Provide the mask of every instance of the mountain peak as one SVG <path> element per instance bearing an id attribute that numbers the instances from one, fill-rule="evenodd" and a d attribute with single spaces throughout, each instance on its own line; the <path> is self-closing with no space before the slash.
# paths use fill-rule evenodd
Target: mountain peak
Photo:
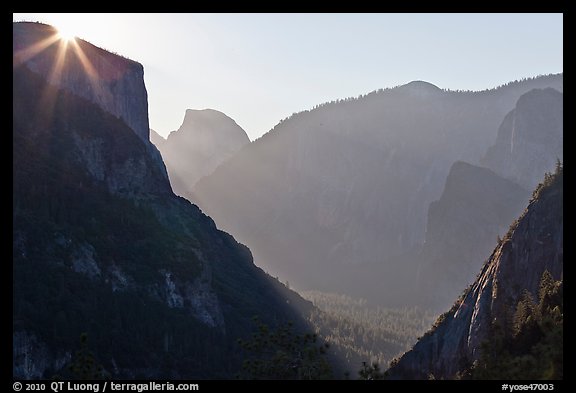
<path id="1" fill-rule="evenodd" d="M 157 145 L 162 154 L 170 176 L 173 189 L 178 195 L 189 195 L 190 189 L 200 178 L 213 172 L 215 168 L 250 142 L 246 132 L 231 118 L 222 112 L 212 109 L 187 109 L 182 124 L 178 130 L 171 132 L 166 140 Z"/>
<path id="2" fill-rule="evenodd" d="M 214 109 L 208 108 L 204 109 L 186 109 L 185 115 L 185 119 L 190 118 L 188 117 L 195 118 L 230 118 L 222 112 Z"/>
<path id="3" fill-rule="evenodd" d="M 187 109 L 182 123 L 179 129 L 170 133 L 167 139 L 189 137 L 190 135 L 207 134 L 215 134 L 219 137 L 236 140 L 239 144 L 249 143 L 249 139 L 245 131 L 231 118 L 225 114 L 215 109 Z"/>
<path id="4" fill-rule="evenodd" d="M 417 80 L 408 83 L 404 85 L 398 87 L 401 91 L 405 91 L 409 93 L 417 96 L 426 97 L 435 94 L 441 93 L 443 91 L 433 84 L 425 81 Z"/>

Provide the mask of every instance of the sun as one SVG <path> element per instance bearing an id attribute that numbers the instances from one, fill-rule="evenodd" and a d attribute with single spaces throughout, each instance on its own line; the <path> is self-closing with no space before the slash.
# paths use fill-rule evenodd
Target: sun
<path id="1" fill-rule="evenodd" d="M 66 27 L 57 27 L 57 34 L 59 39 L 65 42 L 69 42 L 74 41 L 76 37 L 74 33 L 68 29 L 64 28 Z"/>

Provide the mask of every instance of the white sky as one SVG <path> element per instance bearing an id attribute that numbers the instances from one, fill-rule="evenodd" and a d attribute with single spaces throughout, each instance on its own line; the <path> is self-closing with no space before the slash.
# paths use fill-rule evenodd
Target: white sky
<path id="1" fill-rule="evenodd" d="M 224 112 L 244 128 L 252 140 L 268 131 L 284 117 L 327 101 L 363 94 L 381 88 L 391 87 L 417 80 L 425 80 L 441 88 L 481 90 L 521 78 L 563 71 L 563 14 L 30 14 L 14 13 L 13 20 L 39 21 L 63 28 L 96 45 L 143 63 L 148 94 L 150 126 L 163 136 L 180 127 L 186 109 L 212 108 Z"/>

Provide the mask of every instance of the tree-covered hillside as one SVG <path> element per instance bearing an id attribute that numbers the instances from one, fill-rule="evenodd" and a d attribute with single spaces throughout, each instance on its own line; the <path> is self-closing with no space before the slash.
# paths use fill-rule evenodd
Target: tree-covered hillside
<path id="1" fill-rule="evenodd" d="M 318 308 L 311 313 L 310 321 L 316 332 L 330 345 L 330 354 L 341 362 L 341 367 L 349 372 L 351 378 L 356 378 L 363 361 L 369 364 L 376 362 L 385 370 L 393 359 L 411 348 L 419 336 L 429 329 L 436 315 L 416 307 L 394 309 L 369 305 L 365 299 L 355 299 L 350 296 L 316 291 L 306 291 L 301 294 Z"/>

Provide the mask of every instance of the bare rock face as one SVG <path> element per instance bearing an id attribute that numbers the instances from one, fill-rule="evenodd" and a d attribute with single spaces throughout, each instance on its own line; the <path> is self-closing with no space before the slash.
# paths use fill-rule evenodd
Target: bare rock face
<path id="1" fill-rule="evenodd" d="M 13 345 L 14 373 L 18 378 L 27 379 L 41 379 L 44 375 L 45 369 L 53 368 L 58 369 L 66 365 L 70 360 L 72 356 L 71 352 L 66 352 L 56 355 L 40 340 L 33 334 L 28 333 L 24 331 L 19 331 L 13 333 Z"/>
<path id="2" fill-rule="evenodd" d="M 187 109 L 182 125 L 178 130 L 171 133 L 166 140 L 157 135 L 152 134 L 151 141 L 155 143 L 164 158 L 174 192 L 183 196 L 188 196 L 192 188 L 202 177 L 210 174 L 223 162 L 229 158 L 250 142 L 246 132 L 233 120 L 221 112 L 212 109 L 198 110 Z"/>
<path id="3" fill-rule="evenodd" d="M 170 308 L 185 308 L 200 321 L 210 327 L 216 327 L 224 332 L 224 319 L 217 296 L 211 286 L 211 278 L 205 274 L 209 269 L 204 269 L 201 276 L 190 282 L 174 282 L 173 273 L 166 271 L 161 271 L 165 278 L 165 284 L 163 290 L 163 299 Z"/>
<path id="4" fill-rule="evenodd" d="M 51 26 L 38 23 L 14 23 L 13 28 L 13 52 L 15 65 L 25 64 L 29 69 L 41 75 L 50 83 L 96 103 L 104 110 L 122 119 L 144 141 L 148 141 L 149 135 L 147 94 L 144 83 L 142 65 L 134 61 L 111 53 L 80 39 L 69 42 L 62 41 L 58 37 L 57 30 Z"/>
<path id="5" fill-rule="evenodd" d="M 436 378 L 453 378 L 480 357 L 480 344 L 490 339 L 489 332 L 493 322 L 503 322 L 507 310 L 513 310 L 525 289 L 537 298 L 540 279 L 544 271 L 549 271 L 556 280 L 561 279 L 563 274 L 563 176 L 561 170 L 558 174 L 545 180 L 547 184 L 538 188 L 528 207 L 503 240 L 496 248 L 473 284 L 454 305 L 451 310 L 441 316 L 433 329 L 424 335 L 389 371 L 390 377 L 396 379 L 427 379 L 431 373 Z"/>
<path id="6" fill-rule="evenodd" d="M 482 160 L 482 164 L 505 177 L 513 180 L 529 189 L 533 189 L 538 183 L 545 173 L 553 170 L 557 159 L 563 161 L 563 94 L 552 88 L 534 89 L 520 97 L 514 109 L 508 113 L 499 129 L 496 142 L 487 152 Z"/>
<path id="7" fill-rule="evenodd" d="M 24 67 L 40 76 L 53 86 L 88 100 L 125 123 L 143 143 L 145 156 L 129 158 L 111 171 L 103 167 L 110 155 L 109 149 L 116 149 L 120 147 L 106 145 L 101 138 L 97 136 L 89 140 L 74 135 L 78 147 L 82 153 L 84 163 L 95 178 L 99 180 L 106 178 L 112 191 L 136 193 L 143 191 L 150 191 L 150 177 L 159 176 L 161 182 L 166 182 L 168 178 L 160 153 L 149 141 L 148 106 L 146 89 L 144 83 L 142 65 L 136 62 L 104 50 L 80 39 L 68 42 L 61 40 L 55 28 L 44 24 L 23 22 L 13 24 L 13 62 L 15 68 Z M 42 106 L 47 109 L 54 105 L 54 95 L 47 91 L 42 94 Z"/>

